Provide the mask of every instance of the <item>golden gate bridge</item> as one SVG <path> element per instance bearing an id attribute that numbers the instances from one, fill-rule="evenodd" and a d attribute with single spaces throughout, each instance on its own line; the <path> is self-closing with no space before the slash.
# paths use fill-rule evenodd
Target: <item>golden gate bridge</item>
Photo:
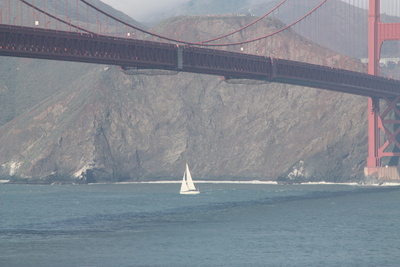
<path id="1" fill-rule="evenodd" d="M 400 179 L 396 166 L 381 167 L 383 157 L 400 157 L 400 116 L 400 112 L 397 107 L 400 100 L 400 81 L 379 76 L 379 61 L 381 57 L 381 47 L 384 41 L 400 39 L 400 24 L 396 22 L 381 22 L 380 0 L 349 0 L 344 2 L 337 0 L 288 0 L 276 1 L 274 6 L 259 17 L 243 14 L 243 27 L 208 38 L 198 33 L 190 40 L 182 40 L 175 29 L 168 29 L 161 33 L 106 11 L 100 6 L 101 2 L 85 0 L 5 0 L 0 5 L 0 55 L 5 56 L 22 57 L 116 65 L 123 68 L 154 69 L 216 75 L 222 76 L 228 79 L 249 79 L 292 84 L 364 96 L 368 97 L 368 121 L 369 151 L 365 172 L 366 176 L 373 175 L 385 178 Z M 329 27 L 331 23 L 330 13 L 331 9 L 340 9 L 341 17 L 336 22 L 340 24 L 337 32 L 331 32 Z M 360 47 L 363 42 L 368 45 L 368 65 L 362 64 L 359 58 L 363 56 Z M 329 52 L 324 59 L 312 57 L 312 50 L 330 48 Z M 350 27 L 356 23 L 364 25 L 365 30 L 361 30 L 362 38 L 356 38 Z M 286 36 L 290 34 L 302 43 L 304 47 L 289 48 L 290 45 L 298 46 L 300 42 L 294 42 Z M 345 57 L 337 57 L 338 53 L 332 49 L 340 43 L 340 51 Z M 400 5 L 393 0 L 391 10 L 400 10 Z M 286 23 L 276 23 L 275 17 L 279 18 Z M 338 40 L 345 35 L 346 41 Z"/>

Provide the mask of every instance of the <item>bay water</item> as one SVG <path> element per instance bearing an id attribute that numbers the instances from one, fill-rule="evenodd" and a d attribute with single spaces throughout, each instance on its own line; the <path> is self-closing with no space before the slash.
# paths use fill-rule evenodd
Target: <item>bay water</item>
<path id="1" fill-rule="evenodd" d="M 179 195 L 180 183 L 134 183 L 130 184 L 54 185 L 20 185 L 0 184 L 0 267 L 38 266 L 42 267 L 65 266 L 71 267 L 134 266 L 400 266 L 400 186 L 367 186 L 320 184 L 286 185 L 249 183 L 199 183 L 200 195 Z"/>

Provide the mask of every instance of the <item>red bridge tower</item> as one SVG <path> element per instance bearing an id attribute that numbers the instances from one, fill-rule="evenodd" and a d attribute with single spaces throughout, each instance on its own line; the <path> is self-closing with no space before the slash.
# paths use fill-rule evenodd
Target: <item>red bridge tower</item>
<path id="1" fill-rule="evenodd" d="M 376 177 L 381 181 L 388 180 L 400 180 L 398 169 L 400 154 L 400 112 L 399 108 L 400 102 L 400 98 L 381 98 L 370 97 L 368 100 L 368 155 L 366 167 L 364 172 L 367 177 L 371 176 Z M 379 64 L 382 42 L 389 40 L 400 40 L 400 23 L 382 23 L 380 20 L 380 0 L 369 0 L 368 37 L 368 73 L 374 75 L 379 75 Z M 380 101 L 386 101 L 385 109 L 380 111 Z M 382 157 L 390 157 L 392 158 L 383 164 Z"/>

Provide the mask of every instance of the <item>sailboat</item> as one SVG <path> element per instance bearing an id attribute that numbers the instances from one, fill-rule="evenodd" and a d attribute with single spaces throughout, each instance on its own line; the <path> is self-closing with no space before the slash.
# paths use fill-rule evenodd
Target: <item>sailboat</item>
<path id="1" fill-rule="evenodd" d="M 189 169 L 188 164 L 186 164 L 186 169 L 184 173 L 180 191 L 180 194 L 199 194 L 200 192 L 195 186 L 192 179 Z"/>

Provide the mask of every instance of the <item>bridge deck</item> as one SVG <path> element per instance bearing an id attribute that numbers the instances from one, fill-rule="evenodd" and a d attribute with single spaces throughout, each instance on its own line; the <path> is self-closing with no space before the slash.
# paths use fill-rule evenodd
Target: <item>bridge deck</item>
<path id="1" fill-rule="evenodd" d="M 23 57 L 93 63 L 153 69 L 159 69 L 216 75 L 223 76 L 232 79 L 253 79 L 292 84 L 372 97 L 395 97 L 400 96 L 400 81 L 375 76 L 361 73 L 311 64 L 260 56 L 189 46 L 113 37 L 75 32 L 69 32 L 18 26 L 0 25 L 0 55 L 4 56 Z"/>

